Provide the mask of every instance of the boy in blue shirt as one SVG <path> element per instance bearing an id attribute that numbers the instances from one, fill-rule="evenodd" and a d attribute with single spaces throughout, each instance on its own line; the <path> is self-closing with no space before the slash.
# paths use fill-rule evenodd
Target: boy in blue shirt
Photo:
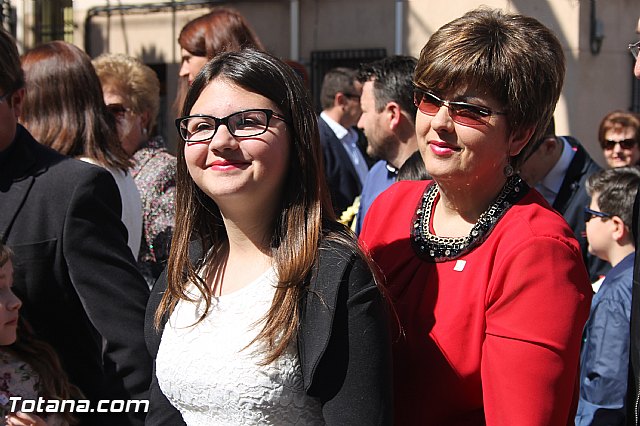
<path id="1" fill-rule="evenodd" d="M 587 191 L 591 198 L 590 206 L 585 209 L 586 232 L 590 253 L 610 263 L 612 267 L 593 299 L 589 318 L 584 329 L 580 365 L 580 396 L 576 418 L 576 426 L 593 425 L 625 425 L 625 402 L 627 387 L 630 332 L 629 327 L 635 246 L 631 229 L 633 204 L 640 181 L 640 170 L 630 167 L 604 170 L 596 173 L 587 180 Z"/>

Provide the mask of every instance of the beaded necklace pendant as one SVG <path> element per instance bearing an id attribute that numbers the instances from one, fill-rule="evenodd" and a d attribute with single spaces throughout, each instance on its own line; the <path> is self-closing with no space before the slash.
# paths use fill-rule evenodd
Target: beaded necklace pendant
<path id="1" fill-rule="evenodd" d="M 428 185 L 419 203 L 413 218 L 411 228 L 411 241 L 413 249 L 420 258 L 429 262 L 442 262 L 456 259 L 469 252 L 482 243 L 487 237 L 500 219 L 512 205 L 521 200 L 528 192 L 530 188 L 517 174 L 509 178 L 499 194 L 486 211 L 482 213 L 468 235 L 461 237 L 441 237 L 432 233 L 430 229 L 431 218 L 434 211 L 435 201 L 439 192 L 439 188 L 435 182 Z"/>

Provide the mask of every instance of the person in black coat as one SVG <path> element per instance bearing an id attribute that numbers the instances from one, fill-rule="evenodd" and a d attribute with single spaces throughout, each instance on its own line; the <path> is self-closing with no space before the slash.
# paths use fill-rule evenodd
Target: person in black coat
<path id="1" fill-rule="evenodd" d="M 307 424 L 389 425 L 392 419 L 390 340 L 386 306 L 369 263 L 351 232 L 335 221 L 320 168 L 317 121 L 302 82 L 287 65 L 268 53 L 250 49 L 220 54 L 205 66 L 190 88 L 181 116 L 176 122 L 181 139 L 178 154 L 176 221 L 168 267 L 152 290 L 147 310 L 146 335 L 148 348 L 155 361 L 147 425 L 208 424 L 295 424 L 297 419 Z"/>
<path id="2" fill-rule="evenodd" d="M 115 181 L 107 170 L 64 156 L 40 144 L 17 122 L 25 92 L 23 76 L 15 43 L 7 33 L 0 29 L 0 239 L 15 252 L 15 290 L 23 302 L 23 315 L 32 325 L 37 336 L 55 348 L 70 379 L 94 405 L 101 399 L 113 400 L 146 399 L 151 374 L 151 361 L 145 350 L 143 335 L 144 311 L 149 292 L 128 247 L 126 230 L 120 219 L 121 201 Z M 145 416 L 144 411 L 128 415 L 124 413 L 93 413 L 81 418 L 84 424 L 141 424 Z"/>
<path id="3" fill-rule="evenodd" d="M 638 426 L 640 417 L 640 240 L 640 191 L 638 191 L 634 204 L 633 215 L 633 223 L 632 227 L 636 252 L 635 259 L 632 297 L 630 341 L 630 364 L 627 397 L 627 425 Z M 640 45 L 640 40 L 629 48 L 636 58 L 634 70 L 635 77 L 640 79 L 640 57 L 638 54 L 638 49 Z M 636 32 L 640 37 L 640 18 L 637 25 Z"/>

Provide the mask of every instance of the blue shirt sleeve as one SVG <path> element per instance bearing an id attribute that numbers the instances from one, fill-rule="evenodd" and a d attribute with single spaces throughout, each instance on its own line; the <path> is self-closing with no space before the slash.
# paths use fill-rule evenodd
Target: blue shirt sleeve
<path id="1" fill-rule="evenodd" d="M 580 386 L 580 395 L 575 426 L 592 425 L 624 425 L 625 419 L 625 403 L 627 384 L 629 348 L 629 315 L 624 300 L 601 299 L 593 309 L 584 331 L 584 339 L 581 357 Z"/>

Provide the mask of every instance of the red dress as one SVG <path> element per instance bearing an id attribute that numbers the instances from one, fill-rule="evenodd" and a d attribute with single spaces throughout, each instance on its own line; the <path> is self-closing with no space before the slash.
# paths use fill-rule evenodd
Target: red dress
<path id="1" fill-rule="evenodd" d="M 507 210 L 481 244 L 458 258 L 435 263 L 419 257 L 410 240 L 415 215 L 428 182 L 403 181 L 396 184 L 377 198 L 367 214 L 361 236 L 361 240 L 383 272 L 403 333 L 393 336 L 395 419 L 397 425 L 531 425 L 548 426 L 573 424 L 577 400 L 577 378 L 582 330 L 588 316 L 592 292 L 579 247 L 563 218 L 551 209 L 537 192 L 532 190 Z"/>

